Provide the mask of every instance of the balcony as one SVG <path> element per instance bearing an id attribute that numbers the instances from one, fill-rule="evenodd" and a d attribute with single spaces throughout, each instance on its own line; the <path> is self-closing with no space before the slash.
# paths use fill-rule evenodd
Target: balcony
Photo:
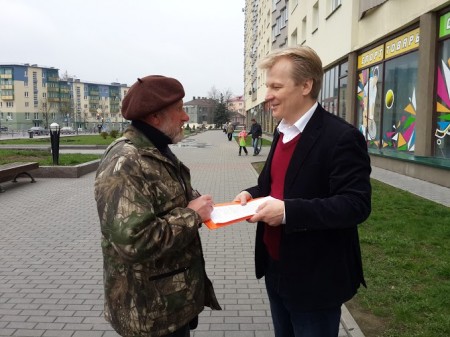
<path id="1" fill-rule="evenodd" d="M 5 79 L 11 79 L 13 78 L 12 75 L 13 74 L 0 74 L 0 78 Z"/>
<path id="2" fill-rule="evenodd" d="M 13 85 L 11 84 L 2 84 L 4 85 L 0 85 L 0 89 L 3 90 L 8 90 L 6 89 L 10 90 L 13 90 Z"/>
<path id="3" fill-rule="evenodd" d="M 0 97 L 1 99 L 6 101 L 7 100 L 14 100 L 14 95 L 1 94 Z"/>
<path id="4" fill-rule="evenodd" d="M 48 76 L 47 79 L 48 82 L 58 82 L 60 80 L 58 76 Z"/>

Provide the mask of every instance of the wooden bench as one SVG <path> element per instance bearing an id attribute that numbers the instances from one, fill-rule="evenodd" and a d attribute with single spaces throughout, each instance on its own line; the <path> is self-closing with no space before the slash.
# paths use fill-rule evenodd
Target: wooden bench
<path id="1" fill-rule="evenodd" d="M 0 165 L 0 182 L 4 182 L 12 178 L 13 178 L 12 182 L 17 182 L 17 177 L 22 176 L 20 175 L 25 175 L 31 178 L 31 183 L 35 183 L 35 179 L 27 172 L 38 168 L 39 164 L 36 162 L 14 162 L 11 163 Z M 5 191 L 0 185 L 0 193 L 5 192 Z"/>

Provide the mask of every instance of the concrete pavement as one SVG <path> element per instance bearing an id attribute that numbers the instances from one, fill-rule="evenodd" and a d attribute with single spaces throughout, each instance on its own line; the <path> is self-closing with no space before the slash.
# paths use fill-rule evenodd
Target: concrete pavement
<path id="1" fill-rule="evenodd" d="M 0 313 L 0 336 L 118 337 L 103 318 L 102 256 L 99 243 L 100 235 L 93 192 L 94 172 L 77 179 L 39 178 L 34 185 L 25 180 L 17 184 L 7 183 L 2 184 L 8 190 L 0 195 Z M 255 225 L 242 222 L 212 232 L 204 226 L 201 231 L 208 273 L 214 284 L 223 311 L 212 311 L 207 309 L 201 314 L 198 327 L 190 336 L 197 337 L 273 337 L 273 330 L 264 282 L 256 280 L 254 275 L 253 256 Z M 259 156 L 238 156 L 238 145 L 234 142 L 229 142 L 222 131 L 208 131 L 189 138 L 172 148 L 175 154 L 190 167 L 194 186 L 202 193 L 211 193 L 216 203 L 229 201 L 243 188 L 256 183 L 257 175 L 250 162 L 266 160 L 267 151 L 265 147 Z M 433 185 L 424 188 L 421 181 L 409 178 L 404 182 L 407 188 L 413 187 L 420 191 L 430 191 L 429 196 L 448 203 L 450 199 L 450 190 Z M 340 336 L 364 336 L 344 306 L 341 324 Z M 404 180 L 391 172 L 374 168 L 374 178 L 399 183 Z"/>

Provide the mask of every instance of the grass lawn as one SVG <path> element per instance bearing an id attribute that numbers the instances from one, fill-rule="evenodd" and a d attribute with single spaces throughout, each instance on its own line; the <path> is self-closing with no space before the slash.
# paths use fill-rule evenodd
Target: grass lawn
<path id="1" fill-rule="evenodd" d="M 97 134 L 93 134 L 89 135 L 67 136 L 60 137 L 60 145 L 108 145 L 116 139 L 109 136 L 107 136 L 105 140 L 101 135 Z M 40 138 L 28 138 L 10 139 L 0 140 L 0 145 L 50 145 L 50 136 L 46 137 Z"/>
<path id="2" fill-rule="evenodd" d="M 14 162 L 38 162 L 40 166 L 49 166 L 53 165 L 53 161 L 51 153 L 47 151 L 39 150 L 12 150 L 0 149 L 0 164 L 4 164 Z M 59 153 L 59 166 L 72 166 L 87 162 L 98 159 L 102 156 L 101 155 L 91 154 Z"/>
<path id="3" fill-rule="evenodd" d="M 359 230 L 365 277 L 368 288 L 361 287 L 357 296 L 345 304 L 366 337 L 412 337 L 416 336 L 435 337 L 450 337 L 450 208 L 422 198 L 410 193 L 372 179 L 373 194 L 372 199 L 372 212 L 368 220 L 359 226 Z M 259 163 L 255 167 L 259 173 L 263 163 Z"/>
<path id="4" fill-rule="evenodd" d="M 60 145 L 108 145 L 113 142 L 116 138 L 111 137 L 110 135 L 107 135 L 105 139 L 101 134 L 91 134 L 87 135 L 65 136 L 60 136 Z M 7 139 L 0 139 L 0 145 L 50 145 L 50 136 L 46 137 L 40 138 L 29 138 Z M 192 132 L 189 130 L 185 130 L 185 135 L 190 135 Z M 117 136 L 120 137 L 120 134 Z"/>
<path id="5" fill-rule="evenodd" d="M 270 146 L 272 142 L 269 140 L 262 138 L 262 145 L 263 147 L 267 147 Z M 246 139 L 246 147 L 252 147 L 252 140 L 251 136 L 248 136 Z M 234 138 L 238 145 L 239 145 L 239 141 L 238 136 L 235 136 Z"/>

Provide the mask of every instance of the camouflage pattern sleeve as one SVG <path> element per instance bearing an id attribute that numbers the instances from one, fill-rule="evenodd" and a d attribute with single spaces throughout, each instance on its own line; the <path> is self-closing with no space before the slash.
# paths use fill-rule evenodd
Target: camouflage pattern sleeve
<path id="1" fill-rule="evenodd" d="M 168 164 L 160 160 L 145 160 L 140 157 L 133 146 L 125 145 L 122 149 L 112 150 L 108 153 L 108 157 L 103 160 L 96 179 L 96 197 L 101 224 L 102 233 L 124 260 L 131 262 L 141 262 L 146 259 L 156 259 L 160 256 L 167 254 L 167 250 L 174 249 L 179 250 L 195 239 L 201 219 L 197 213 L 187 207 L 186 194 L 178 179 L 171 179 L 170 174 L 167 170 Z"/>

